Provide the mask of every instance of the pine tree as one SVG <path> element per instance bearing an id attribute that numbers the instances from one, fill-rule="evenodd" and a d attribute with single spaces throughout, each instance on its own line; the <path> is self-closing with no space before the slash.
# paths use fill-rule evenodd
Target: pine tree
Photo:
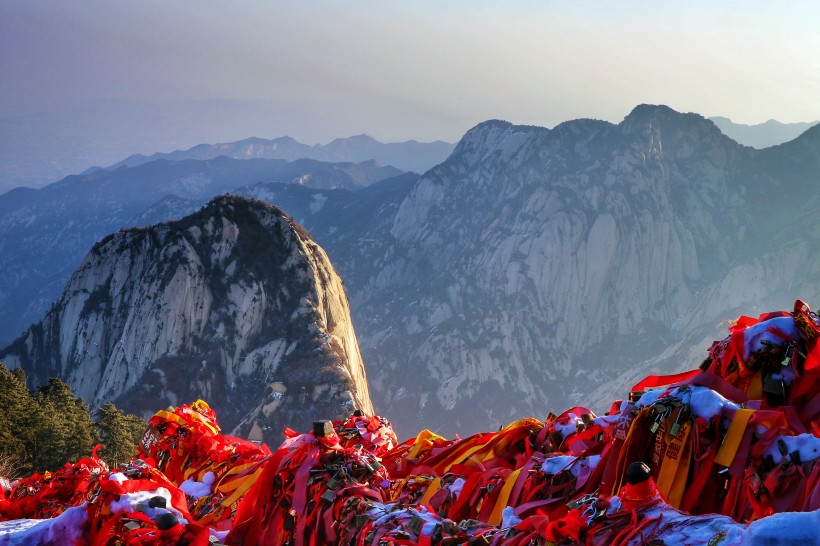
<path id="1" fill-rule="evenodd" d="M 144 431 L 146 425 L 139 417 L 132 415 L 126 415 L 111 402 L 101 405 L 97 412 L 99 434 L 102 444 L 101 457 L 113 468 L 133 459 L 136 455 L 137 451 L 136 447 Z"/>
<path id="2" fill-rule="evenodd" d="M 89 456 L 98 439 L 96 429 L 91 419 L 88 407 L 81 399 L 75 398 L 68 385 L 56 378 L 51 378 L 48 384 L 40 388 L 37 394 L 37 423 L 38 435 L 33 455 L 35 470 L 52 470 L 60 467 L 66 462 L 75 461 L 81 457 Z"/>
<path id="3" fill-rule="evenodd" d="M 0 475 L 13 477 L 27 475 L 34 471 L 55 470 L 67 462 L 73 462 L 90 455 L 95 444 L 102 440 L 101 457 L 113 467 L 133 459 L 136 455 L 136 447 L 145 429 L 146 423 L 137 416 L 125 414 L 112 403 L 104 404 L 96 413 L 99 423 L 93 423 L 88 407 L 82 399 L 75 397 L 67 384 L 54 377 L 34 394 L 28 390 L 26 374 L 20 369 L 10 370 L 0 363 Z"/>
<path id="4" fill-rule="evenodd" d="M 36 403 L 34 398 L 26 386 L 26 374 L 18 368 L 10 372 L 4 365 L 0 364 L 0 460 L 5 461 L 4 468 L 0 470 L 0 474 L 8 476 L 24 475 L 31 471 L 31 455 L 36 435 L 35 423 Z"/>
<path id="5" fill-rule="evenodd" d="M 147 424 L 143 419 L 135 415 L 130 414 L 126 414 L 124 418 L 124 426 L 130 437 L 132 449 L 130 460 L 137 456 L 137 447 L 145 432 Z"/>

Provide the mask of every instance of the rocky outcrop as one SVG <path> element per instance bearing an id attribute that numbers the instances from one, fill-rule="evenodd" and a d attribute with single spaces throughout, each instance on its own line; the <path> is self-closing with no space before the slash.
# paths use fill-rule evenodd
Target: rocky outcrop
<path id="1" fill-rule="evenodd" d="M 69 177 L 39 190 L 19 188 L 0 196 L 0 253 L 3 257 L 3 272 L 0 281 L 0 345 L 10 342 L 31 324 L 40 320 L 61 291 L 91 246 L 106 235 L 124 227 L 143 226 L 179 218 L 199 208 L 217 195 L 236 192 L 237 188 L 260 182 L 285 184 L 302 189 L 319 188 L 329 189 L 358 188 L 396 175 L 399 171 L 372 162 L 331 164 L 312 160 L 286 161 L 274 159 L 255 159 L 243 160 L 218 157 L 208 160 L 158 160 L 132 167 L 123 166 L 113 171 L 99 170 L 89 174 Z"/>
<path id="2" fill-rule="evenodd" d="M 92 406 L 112 399 L 127 409 L 138 411 L 205 398 L 218 410 L 224 426 L 255 438 L 277 438 L 284 426 L 308 427 L 312 418 L 344 416 L 356 407 L 372 413 L 365 373 L 349 313 L 344 287 L 324 251 L 311 239 L 308 233 L 280 210 L 263 202 L 228 196 L 215 199 L 198 212 L 179 221 L 117 232 L 96 244 L 73 275 L 62 296 L 44 318 L 0 354 L 6 365 L 23 367 L 35 385 L 52 376 L 63 379 Z"/>
<path id="3" fill-rule="evenodd" d="M 592 120 L 574 120 L 550 129 L 490 121 L 469 130 L 447 161 L 428 172 L 395 204 L 395 215 L 376 219 L 355 250 L 334 261 L 346 278 L 377 407 L 392 416 L 397 428 L 411 432 L 422 425 L 446 432 L 469 431 L 525 415 L 537 415 L 592 399 L 601 404 L 626 395 L 612 387 L 655 371 L 669 372 L 696 367 L 705 341 L 721 337 L 720 316 L 759 307 L 789 307 L 796 296 L 810 300 L 817 293 L 816 232 L 811 226 L 813 192 L 807 190 L 818 176 L 818 148 L 810 132 L 796 141 L 762 153 L 736 144 L 700 115 L 678 113 L 664 106 L 638 106 L 618 125 Z M 341 237 L 314 231 L 325 246 L 335 253 Z"/>

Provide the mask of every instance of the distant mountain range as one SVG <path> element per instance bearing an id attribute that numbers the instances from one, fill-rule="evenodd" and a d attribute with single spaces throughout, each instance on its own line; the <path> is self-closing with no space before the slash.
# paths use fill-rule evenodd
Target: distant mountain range
<path id="1" fill-rule="evenodd" d="M 344 279 L 375 407 L 407 435 L 427 425 L 448 434 L 563 408 L 582 398 L 606 401 L 627 395 L 612 389 L 652 372 L 692 369 L 709 341 L 722 337 L 719 321 L 729 315 L 790 306 L 795 297 L 820 304 L 820 237 L 815 218 L 820 199 L 820 127 L 813 127 L 789 142 L 761 150 L 739 145 L 701 115 L 678 113 L 664 106 L 639 105 L 619 124 L 593 120 L 572 120 L 549 129 L 488 120 L 467 132 L 447 159 L 421 176 L 407 173 L 357 189 L 326 189 L 247 176 L 229 191 L 275 203 L 308 229 Z M 0 302 L 7 309 L 21 309 L 24 302 L 49 303 L 41 286 L 70 276 L 49 263 L 79 261 L 82 244 L 67 234 L 117 229 L 99 218 L 148 223 L 184 215 L 202 206 L 216 186 L 203 186 L 198 194 L 175 194 L 159 183 L 151 192 L 141 189 L 137 169 L 157 169 L 154 178 L 177 162 L 159 161 L 94 175 L 108 183 L 71 180 L 87 192 L 67 207 L 54 192 L 49 208 L 40 209 L 33 194 L 14 192 L 0 197 L 0 242 L 9 243 L 6 226 L 15 225 L 15 246 L 0 249 L 15 265 Z"/>
<path id="2" fill-rule="evenodd" d="M 372 159 L 384 165 L 391 165 L 402 170 L 422 173 L 445 159 L 454 148 L 454 144 L 439 141 L 382 143 L 367 135 L 338 138 L 327 144 L 306 145 L 286 136 L 272 139 L 252 138 L 219 144 L 201 144 L 187 150 L 131 156 L 108 167 L 88 167 L 93 164 L 106 165 L 99 158 L 116 159 L 130 141 L 133 149 L 145 146 L 146 141 L 157 140 L 159 147 L 171 147 L 178 141 L 157 139 L 155 123 L 148 122 L 131 112 L 123 120 L 134 134 L 125 135 L 121 142 L 114 143 L 107 139 L 102 129 L 95 127 L 78 136 L 76 125 L 88 122 L 76 117 L 58 120 L 59 131 L 38 136 L 36 129 L 49 121 L 45 118 L 0 119 L 0 193 L 19 186 L 38 187 L 73 173 L 88 173 L 99 169 L 139 164 L 156 159 L 206 159 L 224 155 L 235 158 L 276 158 L 290 161 L 305 158 L 334 162 L 359 162 Z M 742 144 L 760 148 L 776 145 L 793 139 L 817 122 L 784 124 L 774 120 L 755 125 L 736 124 L 724 117 L 712 117 L 712 121 L 728 136 Z M 114 117 L 122 116 L 123 105 L 110 104 L 108 115 Z M 190 123 L 189 133 L 196 134 L 195 123 Z M 156 118 L 161 119 L 163 114 L 156 112 Z M 191 135 L 186 134 L 185 140 L 190 141 Z"/>
<path id="3" fill-rule="evenodd" d="M 359 135 L 354 137 L 336 139 L 326 145 L 305 145 L 287 136 L 270 140 L 254 138 L 228 143 L 214 144 L 202 144 L 186 150 L 180 150 L 168 153 L 156 153 L 149 156 L 133 155 L 105 169 L 114 170 L 123 167 L 132 167 L 161 159 L 178 161 L 188 159 L 204 160 L 224 156 L 236 159 L 280 159 L 290 161 L 309 159 L 331 162 L 356 162 L 375 161 L 380 164 L 394 167 L 406 171 L 422 173 L 444 160 L 452 151 L 455 145 L 440 141 L 425 143 L 411 141 L 396 143 L 382 143 L 367 135 Z M 87 173 L 98 169 L 93 167 Z"/>
<path id="4" fill-rule="evenodd" d="M 771 119 L 763 123 L 750 125 L 734 123 L 727 117 L 711 117 L 710 120 L 716 124 L 724 134 L 741 144 L 760 149 L 777 145 L 794 139 L 813 126 L 817 125 L 820 121 L 791 123 L 784 123 Z"/>
<path id="5" fill-rule="evenodd" d="M 44 161 L 36 155 L 47 156 L 52 150 L 44 143 L 41 149 L 29 150 L 10 138 L 0 140 L 0 193 L 21 186 L 42 186 L 44 182 L 60 179 L 71 173 L 89 174 L 101 170 L 111 171 L 126 166 L 133 167 L 157 160 L 212 159 L 222 156 L 238 159 L 278 159 L 292 162 L 303 158 L 335 163 L 358 163 L 371 161 L 403 171 L 422 173 L 447 158 L 455 144 L 439 141 L 426 143 L 413 140 L 393 143 L 383 143 L 367 135 L 358 135 L 346 138 L 338 138 L 327 144 L 305 145 L 287 136 L 273 139 L 250 138 L 234 142 L 215 144 L 200 144 L 189 149 L 148 155 L 133 155 L 106 167 L 89 167 L 91 154 L 64 150 L 60 161 Z M 16 126 L 10 124 L 6 135 L 13 135 Z M 6 125 L 0 119 L 0 130 Z M 70 135 L 65 135 L 62 140 L 70 140 Z"/>

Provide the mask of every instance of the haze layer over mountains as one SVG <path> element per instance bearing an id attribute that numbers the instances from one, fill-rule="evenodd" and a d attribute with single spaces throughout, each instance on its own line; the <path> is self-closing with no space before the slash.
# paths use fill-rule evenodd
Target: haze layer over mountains
<path id="1" fill-rule="evenodd" d="M 583 397 L 592 403 L 625 396 L 608 390 L 650 372 L 692 369 L 705 341 L 723 337 L 718 321 L 737 312 L 789 307 L 795 297 L 818 302 L 820 234 L 814 224 L 820 174 L 820 128 L 811 128 L 792 141 L 761 150 L 737 144 L 701 115 L 679 113 L 663 106 L 641 105 L 618 124 L 592 120 L 572 120 L 549 129 L 489 120 L 468 131 L 447 158 L 420 175 L 370 162 L 327 163 L 319 160 L 194 158 L 182 152 L 151 158 L 129 158 L 117 167 L 66 178 L 41 190 L 16 190 L 0 196 L 0 244 L 7 261 L 0 297 L 7 319 L 0 334 L 8 342 L 29 323 L 39 321 L 92 244 L 119 228 L 181 218 L 194 212 L 214 196 L 227 191 L 275 204 L 306 228 L 328 256 L 344 282 L 375 409 L 407 434 L 428 426 L 445 433 L 464 433 L 565 407 Z M 252 149 L 280 150 L 285 141 L 245 142 Z M 35 355 L 34 349 L 20 340 L 10 354 Z M 213 145 L 189 149 L 189 154 L 214 151 Z M 114 320 L 101 310 L 97 321 Z M 82 357 L 71 366 L 87 366 Z M 79 331 L 61 333 L 73 339 Z"/>

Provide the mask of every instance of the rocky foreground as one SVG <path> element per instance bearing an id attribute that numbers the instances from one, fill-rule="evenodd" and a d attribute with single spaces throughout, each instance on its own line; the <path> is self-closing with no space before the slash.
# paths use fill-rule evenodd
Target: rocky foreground
<path id="1" fill-rule="evenodd" d="M 215 413 L 202 401 L 159 412 L 151 419 L 140 447 L 140 459 L 113 470 L 92 456 L 51 475 L 37 475 L 14 483 L 1 505 L 0 544 L 261 544 L 427 545 L 620 544 L 819 544 L 820 520 L 820 366 L 820 318 L 799 300 L 792 312 L 776 312 L 732 321 L 729 337 L 714 342 L 699 370 L 665 377 L 650 376 L 631 388 L 627 400 L 614 402 L 607 415 L 597 416 L 584 407 L 574 407 L 557 416 L 516 421 L 499 430 L 450 441 L 427 430 L 400 444 L 387 420 L 357 412 L 344 421 L 314 421 L 313 430 L 301 434 L 286 428 L 284 442 L 275 450 L 220 433 Z M 32 524 L 23 518 L 51 518 Z"/>

